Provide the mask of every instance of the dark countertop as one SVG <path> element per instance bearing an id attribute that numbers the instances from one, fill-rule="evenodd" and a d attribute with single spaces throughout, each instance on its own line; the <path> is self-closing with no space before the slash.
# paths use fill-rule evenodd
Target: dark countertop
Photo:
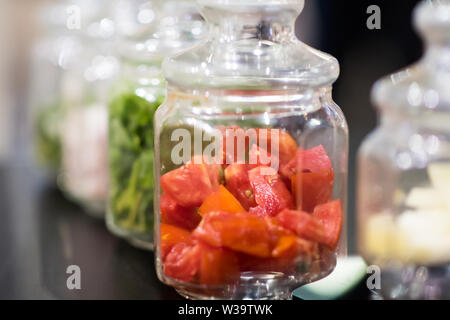
<path id="1" fill-rule="evenodd" d="M 134 248 L 125 241 L 114 236 L 107 231 L 103 220 L 91 217 L 79 207 L 66 200 L 61 192 L 37 174 L 37 172 L 26 166 L 0 166 L 0 299 L 178 299 L 182 299 L 173 289 L 164 285 L 157 279 L 154 267 L 153 253 Z M 69 265 L 78 265 L 81 270 L 81 290 L 68 290 L 66 283 L 67 279 L 70 275 L 65 272 Z M 367 299 L 368 291 L 361 285 L 345 298 L 354 299 Z"/>
<path id="2" fill-rule="evenodd" d="M 10 166 L 0 168 L 0 257 L 0 299 L 181 299 L 172 288 L 163 285 L 157 278 L 154 270 L 153 253 L 134 248 L 124 241 L 115 237 L 107 232 L 103 221 L 86 215 L 82 209 L 72 204 L 55 188 L 45 183 L 31 168 Z M 78 265 L 81 270 L 81 290 L 68 290 L 66 284 L 67 279 L 70 275 L 65 273 L 68 265 Z"/>

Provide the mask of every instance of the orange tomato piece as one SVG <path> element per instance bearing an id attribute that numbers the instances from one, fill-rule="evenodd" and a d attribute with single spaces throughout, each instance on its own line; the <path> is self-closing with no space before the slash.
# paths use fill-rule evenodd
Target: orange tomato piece
<path id="1" fill-rule="evenodd" d="M 208 197 L 199 208 L 198 213 L 203 216 L 208 213 L 214 211 L 219 211 L 231 213 L 235 214 L 236 213 L 244 212 L 245 210 L 237 199 L 233 195 L 230 191 L 229 192 L 222 184 L 217 192 L 215 192 Z"/>
<path id="2" fill-rule="evenodd" d="M 240 271 L 238 258 L 232 251 L 221 248 L 215 248 L 205 244 L 199 244 L 201 248 L 200 271 L 200 284 L 207 285 L 224 285 L 232 283 L 238 280 L 240 275 Z"/>
<path id="3" fill-rule="evenodd" d="M 294 235 L 285 235 L 280 237 L 276 246 L 272 251 L 272 256 L 276 258 L 283 256 L 286 252 L 288 252 L 295 246 L 297 241 L 297 237 Z"/>
<path id="4" fill-rule="evenodd" d="M 225 247 L 237 251 L 260 257 L 271 257 L 271 252 L 270 237 L 268 232 L 269 228 L 265 220 L 247 213 L 243 213 L 233 214 L 225 212 L 210 212 L 204 216 L 201 223 L 193 232 L 194 237 L 214 247 Z"/>
<path id="5" fill-rule="evenodd" d="M 163 261 L 165 261 L 167 255 L 171 250 L 176 243 L 190 243 L 191 239 L 191 233 L 181 228 L 167 224 L 163 223 L 160 226 L 160 240 L 161 256 Z"/>

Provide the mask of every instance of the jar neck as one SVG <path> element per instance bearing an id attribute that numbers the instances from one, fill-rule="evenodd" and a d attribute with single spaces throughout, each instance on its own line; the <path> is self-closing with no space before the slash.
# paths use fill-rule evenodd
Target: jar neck
<path id="1" fill-rule="evenodd" d="M 434 69 L 438 70 L 440 72 L 445 72 L 450 73 L 450 41 L 443 41 L 439 42 L 428 42 L 428 45 L 425 51 L 424 59 L 423 59 L 426 65 L 430 66 Z"/>
<path id="2" fill-rule="evenodd" d="M 301 90 L 218 90 L 207 90 L 181 89 L 170 84 L 167 89 L 167 95 L 169 103 L 183 107 L 202 109 L 209 109 L 210 114 L 224 112 L 228 114 L 235 113 L 245 113 L 245 110 L 251 110 L 257 112 L 273 112 L 284 111 L 313 112 L 321 109 L 324 105 L 328 105 L 332 104 L 332 86 L 327 86 L 313 89 Z"/>
<path id="3" fill-rule="evenodd" d="M 214 39 L 223 43 L 238 41 L 242 40 L 257 39 L 263 41 L 281 42 L 284 39 L 290 39 L 295 38 L 295 21 L 300 12 L 299 8 L 292 6 L 256 6 L 250 10 L 246 7 L 242 8 L 231 5 L 228 7 L 204 7 L 200 9 L 209 24 L 210 30 L 210 36 Z"/>

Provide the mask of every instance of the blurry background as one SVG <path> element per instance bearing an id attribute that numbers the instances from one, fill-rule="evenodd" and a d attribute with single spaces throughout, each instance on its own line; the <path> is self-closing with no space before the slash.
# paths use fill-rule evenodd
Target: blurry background
<path id="1" fill-rule="evenodd" d="M 411 24 L 411 12 L 418 0 L 370 0 L 347 1 L 341 0 L 307 0 L 305 9 L 299 19 L 297 26 L 297 33 L 300 39 L 309 44 L 336 57 L 341 64 L 341 75 L 334 88 L 334 99 L 341 106 L 349 122 L 351 142 L 350 167 L 349 212 L 348 227 L 350 253 L 355 251 L 354 229 L 355 163 L 356 151 L 362 140 L 376 125 L 376 113 L 370 102 L 370 90 L 374 81 L 419 59 L 422 53 L 422 45 Z M 26 155 L 26 148 L 29 138 L 25 120 L 27 115 L 27 94 L 29 87 L 30 55 L 33 42 L 40 33 L 35 20 L 36 11 L 41 4 L 52 0 L 0 0 L 0 168 L 6 168 L 15 175 L 28 175 L 26 169 L 31 164 Z M 14 235 L 14 229 L 8 226 L 8 221 L 13 221 L 11 208 L 0 203 L 0 215 L 1 219 L 0 238 L 8 236 L 18 239 L 31 236 L 30 234 Z M 8 180 L 0 170 L 0 200 L 4 198 L 23 199 L 16 194 L 24 191 L 13 184 L 17 181 L 8 174 Z M 367 7 L 374 4 L 381 8 L 381 30 L 369 30 L 365 24 L 369 16 L 366 12 Z M 10 250 L 0 243 L 0 288 L 7 268 L 1 261 L 5 261 Z M 26 223 L 33 223 L 33 218 Z M 24 198 L 28 193 L 23 193 Z"/>

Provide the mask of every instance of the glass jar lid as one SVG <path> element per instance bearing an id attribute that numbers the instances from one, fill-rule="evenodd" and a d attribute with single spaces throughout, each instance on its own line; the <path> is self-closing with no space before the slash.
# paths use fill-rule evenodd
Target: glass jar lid
<path id="1" fill-rule="evenodd" d="M 399 72 L 384 78 L 377 82 L 372 93 L 374 104 L 380 108 L 385 109 L 403 114 L 420 115 L 428 111 L 433 111 L 437 113 L 450 113 L 450 0 L 430 0 L 421 2 L 416 8 L 414 14 L 414 21 L 416 28 L 425 40 L 425 54 L 419 62 Z M 448 126 L 448 122 L 444 125 Z"/>
<path id="2" fill-rule="evenodd" d="M 166 60 L 163 67 L 164 74 L 169 83 L 178 87 L 193 88 L 205 88 L 249 90 L 259 89 L 266 90 L 283 90 L 325 86 L 333 83 L 338 78 L 339 68 L 337 60 L 331 56 L 314 49 L 299 41 L 295 35 L 295 21 L 303 8 L 304 0 L 198 0 L 199 8 L 209 25 L 209 36 L 202 44 L 180 55 Z"/>

